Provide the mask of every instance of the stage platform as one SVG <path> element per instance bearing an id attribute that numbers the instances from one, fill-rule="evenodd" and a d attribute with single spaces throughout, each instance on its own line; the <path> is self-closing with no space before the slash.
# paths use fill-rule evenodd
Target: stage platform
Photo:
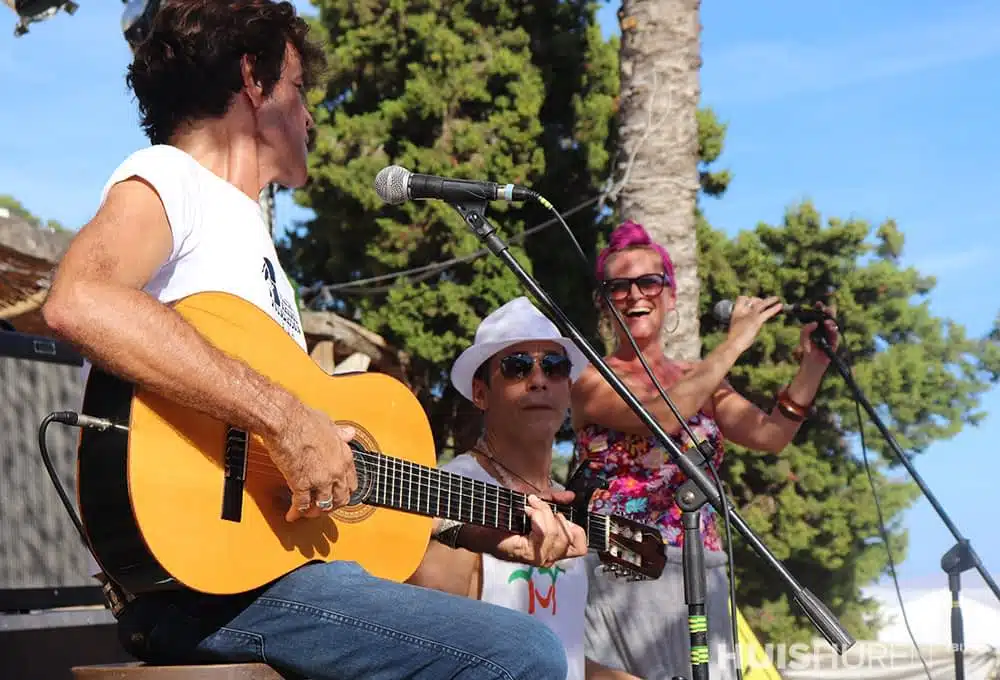
<path id="1" fill-rule="evenodd" d="M 0 601 L 7 604 L 6 611 L 0 610 L 0 678 L 23 680 L 71 680 L 70 668 L 75 666 L 135 661 L 122 648 L 118 641 L 115 618 L 103 605 L 86 604 L 50 609 L 28 610 L 23 606 L 38 603 L 46 594 L 46 588 L 38 591 L 0 591 Z M 92 589 L 88 588 L 81 592 L 63 593 L 63 600 L 92 599 Z M 17 609 L 8 608 L 13 603 Z"/>

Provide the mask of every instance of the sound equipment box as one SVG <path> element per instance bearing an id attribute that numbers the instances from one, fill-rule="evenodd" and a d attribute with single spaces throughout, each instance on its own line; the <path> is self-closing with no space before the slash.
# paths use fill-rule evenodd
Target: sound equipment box
<path id="1" fill-rule="evenodd" d="M 80 600 L 101 602 L 96 582 L 90 575 L 89 552 L 83 544 L 56 491 L 43 463 L 38 443 L 38 430 L 41 422 L 51 411 L 79 409 L 83 394 L 82 357 L 67 344 L 45 337 L 0 330 L 0 509 L 0 612 L 64 605 L 83 604 Z M 54 424 L 48 428 L 47 441 L 52 462 L 70 497 L 76 498 L 76 449 L 79 433 L 77 429 Z"/>

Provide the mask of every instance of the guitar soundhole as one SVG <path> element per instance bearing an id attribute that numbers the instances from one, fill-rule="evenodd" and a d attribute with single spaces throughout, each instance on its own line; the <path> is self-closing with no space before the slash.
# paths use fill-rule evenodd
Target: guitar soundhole
<path id="1" fill-rule="evenodd" d="M 349 499 L 348 505 L 351 506 L 359 504 L 366 500 L 372 488 L 373 481 L 370 474 L 370 469 L 364 455 L 369 451 L 355 439 L 349 445 L 355 453 L 354 457 L 357 480 L 358 484 L 356 489 Z"/>
<path id="2" fill-rule="evenodd" d="M 373 480 L 370 473 L 370 467 L 365 461 L 365 453 L 379 450 L 379 446 L 371 433 L 364 428 L 358 423 L 351 421 L 337 421 L 338 425 L 355 427 L 356 437 L 350 442 L 350 446 L 355 452 L 355 466 L 358 484 L 357 488 L 350 498 L 347 505 L 336 510 L 331 514 L 337 520 L 350 523 L 360 522 L 371 516 L 375 511 L 375 506 L 363 504 L 372 490 Z"/>

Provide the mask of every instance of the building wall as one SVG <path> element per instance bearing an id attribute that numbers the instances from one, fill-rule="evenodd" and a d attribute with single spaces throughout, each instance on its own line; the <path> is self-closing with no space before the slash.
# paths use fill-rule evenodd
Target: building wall
<path id="1" fill-rule="evenodd" d="M 0 357 L 0 589 L 56 587 L 97 584 L 88 574 L 87 553 L 56 491 L 43 463 L 38 443 L 38 427 L 48 413 L 58 410 L 77 410 L 82 400 L 83 385 L 79 367 Z M 48 428 L 48 448 L 55 468 L 75 506 L 76 447 L 78 429 L 54 424 Z"/>

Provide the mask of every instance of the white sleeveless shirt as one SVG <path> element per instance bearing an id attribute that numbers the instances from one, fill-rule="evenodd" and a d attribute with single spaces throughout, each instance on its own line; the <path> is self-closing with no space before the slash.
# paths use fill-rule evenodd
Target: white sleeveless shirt
<path id="1" fill-rule="evenodd" d="M 142 178 L 156 191 L 164 208 L 171 231 L 173 244 L 170 254 L 143 290 L 162 303 L 169 304 L 198 292 L 224 292 L 240 297 L 268 314 L 306 352 L 307 347 L 293 288 L 280 264 L 259 203 L 205 167 L 181 149 L 167 145 L 154 145 L 135 152 L 125 159 L 111 175 L 102 192 L 101 204 L 115 184 L 134 177 Z M 90 363 L 85 361 L 82 371 L 84 383 L 89 375 Z M 100 573 L 96 562 L 91 557 L 91 573 Z"/>
<path id="2" fill-rule="evenodd" d="M 561 640 L 566 650 L 569 671 L 566 680 L 585 680 L 585 658 L 584 639 L 588 581 L 584 558 L 571 558 L 558 562 L 551 570 L 502 560 L 483 553 L 481 580 L 482 585 L 481 600 L 529 614 L 547 625 Z M 501 486 L 479 463 L 471 454 L 461 454 L 441 467 L 463 476 Z"/>
<path id="3" fill-rule="evenodd" d="M 306 344 L 293 290 L 279 262 L 271 235 L 267 229 L 260 203 L 203 166 L 184 151 L 170 145 L 155 145 L 133 153 L 114 172 L 104 187 L 102 203 L 113 185 L 132 177 L 141 177 L 156 190 L 165 209 L 173 239 L 173 247 L 169 256 L 144 289 L 160 302 L 171 303 L 198 292 L 215 291 L 233 294 L 253 304 L 269 315 L 305 350 Z"/>

